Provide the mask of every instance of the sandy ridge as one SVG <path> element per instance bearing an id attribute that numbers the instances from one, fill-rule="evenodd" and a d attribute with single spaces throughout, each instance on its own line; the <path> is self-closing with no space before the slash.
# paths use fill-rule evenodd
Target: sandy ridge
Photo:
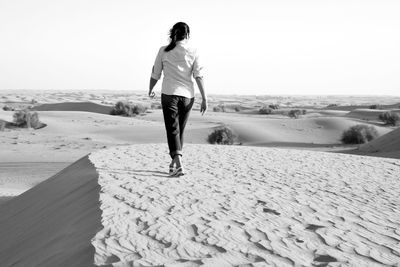
<path id="1" fill-rule="evenodd" d="M 89 267 L 93 266 L 94 247 L 90 244 L 91 239 L 101 228 L 101 213 L 99 199 L 99 192 L 100 188 L 97 181 L 97 174 L 96 170 L 87 157 L 83 157 L 57 174 L 18 196 L 0 205 L 0 267 L 63 267 L 80 266 Z"/>
<path id="2" fill-rule="evenodd" d="M 250 266 L 280 266 L 328 264 L 332 266 L 400 266 L 400 205 L 399 186 L 400 160 L 282 149 L 230 146 L 189 145 L 185 147 L 185 158 L 188 174 L 178 179 L 165 177 L 168 158 L 166 145 L 153 144 L 115 147 L 93 153 L 89 157 L 99 173 L 100 197 L 103 229 L 91 240 L 95 250 L 95 261 L 96 265 L 131 266 L 236 266 L 244 263 Z"/>

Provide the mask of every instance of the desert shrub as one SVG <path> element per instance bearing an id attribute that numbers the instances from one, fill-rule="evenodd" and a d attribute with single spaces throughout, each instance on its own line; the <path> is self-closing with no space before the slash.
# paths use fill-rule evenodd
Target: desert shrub
<path id="1" fill-rule="evenodd" d="M 269 107 L 269 108 L 274 110 L 279 109 L 279 105 L 277 104 L 271 104 L 267 106 Z"/>
<path id="2" fill-rule="evenodd" d="M 215 129 L 208 137 L 208 142 L 212 144 L 232 145 L 234 142 L 236 137 L 231 129 L 225 126 L 222 127 L 217 129 Z"/>
<path id="3" fill-rule="evenodd" d="M 23 127 L 32 128 L 36 129 L 41 127 L 42 125 L 39 120 L 39 116 L 37 112 L 32 112 L 27 109 L 17 111 L 13 114 L 13 118 L 14 124 L 18 127 Z"/>
<path id="4" fill-rule="evenodd" d="M 306 110 L 293 109 L 295 110 L 291 110 L 288 112 L 288 116 L 291 118 L 296 118 L 296 119 L 301 115 L 306 113 Z"/>
<path id="5" fill-rule="evenodd" d="M 374 105 L 370 105 L 369 108 L 370 109 L 382 109 L 382 106 L 378 104 L 372 104 Z"/>
<path id="6" fill-rule="evenodd" d="M 6 124 L 6 122 L 1 120 L 0 121 L 0 131 L 4 131 Z"/>
<path id="7" fill-rule="evenodd" d="M 162 105 L 158 103 L 152 103 L 151 105 L 151 109 L 162 109 Z"/>
<path id="8" fill-rule="evenodd" d="M 378 136 L 378 133 L 375 127 L 366 125 L 359 124 L 361 125 L 355 125 L 344 131 L 342 135 L 341 140 L 344 144 L 361 144 L 366 143 L 374 139 Z"/>
<path id="9" fill-rule="evenodd" d="M 234 106 L 235 113 L 236 112 L 238 112 L 242 110 L 242 107 L 238 105 L 236 106 Z"/>
<path id="10" fill-rule="evenodd" d="M 213 108 L 213 112 L 221 112 L 221 107 L 217 106 L 214 106 Z"/>
<path id="11" fill-rule="evenodd" d="M 3 110 L 6 111 L 14 111 L 15 109 L 13 107 L 6 105 L 4 107 L 3 105 Z"/>
<path id="12" fill-rule="evenodd" d="M 125 103 L 121 101 L 118 101 L 113 108 L 110 113 L 111 115 L 115 115 L 128 116 L 130 117 L 138 115 L 142 113 L 146 112 L 147 108 L 144 106 L 140 104 L 132 105 L 128 103 Z"/>
<path id="13" fill-rule="evenodd" d="M 388 111 L 389 112 L 385 112 L 379 115 L 379 119 L 385 123 L 385 124 L 390 125 L 396 126 L 398 123 L 400 119 L 400 117 L 398 113 L 396 113 Z"/>
<path id="14" fill-rule="evenodd" d="M 333 104 L 329 104 L 327 105 L 328 109 L 330 107 L 336 107 L 339 105 L 335 103 L 331 103 Z"/>
<path id="15" fill-rule="evenodd" d="M 272 114 L 273 110 L 272 108 L 264 106 L 265 107 L 260 108 L 259 110 L 259 114 L 264 114 L 269 115 L 267 114 Z"/>
<path id="16" fill-rule="evenodd" d="M 213 109 L 214 112 L 225 112 L 225 106 L 223 105 L 217 105 L 219 106 L 214 106 Z"/>
<path id="17" fill-rule="evenodd" d="M 140 104 L 137 104 L 132 106 L 132 110 L 133 114 L 134 114 L 138 115 L 146 112 L 147 111 L 147 107 L 144 106 Z"/>
<path id="18" fill-rule="evenodd" d="M 130 109 L 129 110 L 129 105 L 124 103 L 120 101 L 118 101 L 110 112 L 111 115 L 124 115 L 128 114 Z"/>

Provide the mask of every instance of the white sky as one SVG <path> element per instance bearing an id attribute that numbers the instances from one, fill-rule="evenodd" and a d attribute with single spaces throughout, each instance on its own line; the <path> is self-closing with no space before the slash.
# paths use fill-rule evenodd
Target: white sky
<path id="1" fill-rule="evenodd" d="M 176 21 L 185 21 L 191 28 L 191 40 L 199 49 L 206 72 L 206 91 L 213 94 L 353 94 L 400 95 L 400 0 L 273 0 L 204 0 L 200 1 L 180 0 L 107 0 L 0 0 L 0 89 L 94 89 L 147 90 L 152 65 L 159 47 L 168 43 L 168 31 Z"/>

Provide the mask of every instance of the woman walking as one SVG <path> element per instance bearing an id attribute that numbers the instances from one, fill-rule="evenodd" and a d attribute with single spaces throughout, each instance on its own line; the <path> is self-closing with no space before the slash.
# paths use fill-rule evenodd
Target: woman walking
<path id="1" fill-rule="evenodd" d="M 195 49 L 189 46 L 188 41 L 190 33 L 189 26 L 183 22 L 178 22 L 172 28 L 169 35 L 170 41 L 169 46 L 162 46 L 159 50 L 152 71 L 149 88 L 149 96 L 154 97 L 153 89 L 157 82 L 161 77 L 162 71 L 164 75 L 162 84 L 161 97 L 161 101 L 170 155 L 172 160 L 169 166 L 169 172 L 170 176 L 179 176 L 184 175 L 184 169 L 182 159 L 182 154 L 184 130 L 192 107 L 194 102 L 194 87 L 192 77 L 194 77 L 202 97 L 200 112 L 204 115 L 207 109 L 207 99 L 205 93 L 202 72 L 202 67 L 199 61 L 199 57 Z"/>

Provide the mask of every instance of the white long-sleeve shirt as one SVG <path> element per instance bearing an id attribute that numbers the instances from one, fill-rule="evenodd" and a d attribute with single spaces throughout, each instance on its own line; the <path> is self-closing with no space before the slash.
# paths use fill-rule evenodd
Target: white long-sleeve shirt
<path id="1" fill-rule="evenodd" d="M 161 78 L 162 71 L 164 75 L 161 92 L 168 95 L 176 95 L 190 98 L 194 98 L 194 86 L 192 77 L 202 77 L 202 69 L 196 49 L 189 46 L 187 40 L 178 41 L 175 48 L 167 52 L 164 51 L 166 46 L 162 46 L 159 50 L 152 71 L 151 77 L 157 80 Z"/>

